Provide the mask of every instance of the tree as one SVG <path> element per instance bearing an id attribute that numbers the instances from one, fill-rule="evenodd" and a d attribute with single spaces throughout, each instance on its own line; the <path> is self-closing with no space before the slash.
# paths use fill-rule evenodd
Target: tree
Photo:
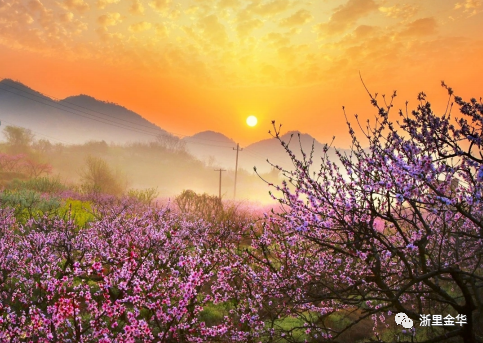
<path id="1" fill-rule="evenodd" d="M 198 194 L 191 190 L 184 190 L 181 194 L 176 197 L 174 202 L 181 213 L 188 215 L 194 216 L 198 216 L 208 221 L 213 220 L 219 219 L 223 217 L 224 211 L 223 203 L 219 197 L 206 194 Z"/>
<path id="2" fill-rule="evenodd" d="M 4 134 L 7 140 L 7 144 L 9 145 L 9 151 L 13 154 L 25 153 L 29 152 L 30 145 L 33 143 L 34 135 L 30 129 L 14 126 L 6 126 L 4 130 Z"/>
<path id="3" fill-rule="evenodd" d="M 28 158 L 23 161 L 22 168 L 25 174 L 30 178 L 37 178 L 41 176 L 43 174 L 49 174 L 52 172 L 52 168 L 50 164 L 46 163 L 41 163 L 33 160 L 29 158 Z"/>
<path id="4" fill-rule="evenodd" d="M 156 136 L 156 143 L 168 150 L 170 151 L 177 152 L 185 152 L 186 150 L 186 143 L 179 138 L 173 135 L 169 134 L 160 134 Z"/>
<path id="5" fill-rule="evenodd" d="M 122 194 L 124 190 L 121 180 L 115 174 L 108 165 L 105 160 L 97 157 L 88 156 L 86 160 L 86 168 L 82 176 L 83 182 L 83 187 L 85 191 L 95 193 L 104 193 L 118 196 Z"/>
<path id="6" fill-rule="evenodd" d="M 142 209 L 130 200 L 124 199 L 115 205 L 109 202 L 94 209 L 98 217 L 87 227 L 79 228 L 71 218 L 52 218 L 45 216 L 33 218 L 22 225 L 16 221 L 11 208 L 0 208 L 0 342 L 9 342 L 173 342 L 251 342 L 247 333 L 238 329 L 238 323 L 223 315 L 211 324 L 206 322 L 213 310 L 229 300 L 233 293 L 229 283 L 233 270 L 237 269 L 225 252 L 233 250 L 232 245 L 219 238 L 225 233 L 217 227 L 200 220 L 189 221 L 165 209 Z"/>
<path id="7" fill-rule="evenodd" d="M 34 143 L 34 148 L 43 154 L 45 153 L 49 153 L 53 150 L 53 146 L 51 142 L 48 140 L 44 139 L 40 139 Z"/>
<path id="8" fill-rule="evenodd" d="M 51 165 L 47 163 L 42 163 L 37 161 L 33 158 L 28 157 L 24 154 L 19 154 L 15 155 L 5 154 L 0 153 L 0 173 L 10 173 L 15 174 L 18 176 L 33 178 L 37 178 L 43 174 L 47 174 L 51 173 L 52 169 Z"/>
<path id="9" fill-rule="evenodd" d="M 364 148 L 351 125 L 347 122 L 352 141 L 351 153 L 347 154 L 336 152 L 343 167 L 338 166 L 325 155 L 318 171 L 311 172 L 314 162 L 311 154 L 304 153 L 298 160 L 288 145 L 280 139 L 280 125 L 273 134 L 291 157 L 295 170 L 290 171 L 279 168 L 286 180 L 275 188 L 283 194 L 278 200 L 285 211 L 280 216 L 273 216 L 247 252 L 264 276 L 255 286 L 272 302 L 272 312 L 282 316 L 299 316 L 304 322 L 305 335 L 317 341 L 343 339 L 345 333 L 368 319 L 373 321 L 377 341 L 394 341 L 402 330 L 388 330 L 396 313 L 403 312 L 414 321 L 415 331 L 409 331 L 421 342 L 441 342 L 459 338 L 465 342 L 483 342 L 483 308 L 483 200 L 483 104 L 473 99 L 466 103 L 442 83 L 459 107 L 462 117 L 453 119 L 450 105 L 441 117 L 434 113 L 424 93 L 419 94 L 417 111 L 399 111 L 400 122 L 393 123 L 389 118 L 395 92 L 389 101 L 380 106 L 377 96 L 368 92 L 372 103 L 378 111 L 375 125 L 363 127 L 356 118 L 369 147 Z M 454 326 L 424 327 L 423 315 L 439 315 L 462 319 Z M 346 321 L 334 325 L 334 314 L 346 316 Z M 272 321 L 271 334 L 283 329 Z"/>

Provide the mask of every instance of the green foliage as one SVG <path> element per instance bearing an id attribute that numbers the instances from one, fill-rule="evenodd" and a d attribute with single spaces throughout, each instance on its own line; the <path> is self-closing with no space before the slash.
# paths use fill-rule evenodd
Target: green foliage
<path id="1" fill-rule="evenodd" d="M 200 312 L 199 317 L 201 322 L 205 322 L 206 326 L 210 327 L 221 324 L 225 315 L 227 315 L 226 310 L 226 306 L 222 304 L 219 305 L 209 304 L 205 306 L 204 305 L 203 311 Z"/>
<path id="2" fill-rule="evenodd" d="M 71 199 L 66 199 L 62 206 L 59 208 L 58 213 L 60 217 L 68 218 L 72 219 L 78 228 L 85 228 L 88 224 L 96 219 L 93 213 L 92 205 L 90 202 Z"/>
<path id="3" fill-rule="evenodd" d="M 294 317 L 285 317 L 285 318 L 277 320 L 274 322 L 276 328 L 279 328 L 290 335 L 290 342 L 305 342 L 308 337 L 305 333 L 304 321 L 302 319 Z"/>
<path id="4" fill-rule="evenodd" d="M 39 177 L 35 178 L 26 180 L 14 179 L 8 184 L 6 188 L 12 190 L 19 190 L 23 189 L 32 190 L 41 193 L 47 193 L 51 194 L 60 192 L 69 189 L 61 182 L 59 178 Z"/>
<path id="5" fill-rule="evenodd" d="M 158 193 L 157 188 L 149 188 L 145 189 L 137 190 L 139 189 L 133 189 L 129 190 L 127 194 L 128 196 L 129 197 L 134 199 L 142 203 L 147 205 L 151 204 L 154 199 L 158 196 Z"/>
<path id="6" fill-rule="evenodd" d="M 48 216 L 56 214 L 61 204 L 60 199 L 53 197 L 46 197 L 37 192 L 31 190 L 21 189 L 23 190 L 16 191 L 6 190 L 0 193 L 0 207 L 9 207 L 14 209 L 14 215 L 21 224 L 32 218 L 38 218 L 46 215 Z"/>

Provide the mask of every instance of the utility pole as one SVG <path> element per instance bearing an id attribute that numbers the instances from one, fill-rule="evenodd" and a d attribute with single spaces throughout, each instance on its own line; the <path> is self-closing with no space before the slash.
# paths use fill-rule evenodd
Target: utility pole
<path id="1" fill-rule="evenodd" d="M 219 198 L 221 201 L 221 180 L 222 172 L 225 171 L 227 171 L 220 168 L 219 170 L 213 170 L 215 171 L 219 171 L 220 175 L 219 176 Z"/>
<path id="2" fill-rule="evenodd" d="M 237 145 L 236 149 L 234 147 L 233 150 L 236 150 L 236 161 L 235 173 L 234 190 L 234 199 L 236 199 L 236 193 L 237 177 L 238 159 L 238 153 L 244 149 L 242 148 L 241 150 L 239 147 L 239 143 L 237 143 Z"/>

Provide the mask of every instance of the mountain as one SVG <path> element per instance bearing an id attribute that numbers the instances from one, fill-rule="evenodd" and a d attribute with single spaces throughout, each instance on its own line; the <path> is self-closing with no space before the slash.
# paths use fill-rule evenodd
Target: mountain
<path id="1" fill-rule="evenodd" d="M 234 170 L 236 161 L 236 142 L 220 133 L 209 131 L 204 131 L 193 136 L 184 138 L 188 152 L 200 159 L 215 167 L 220 167 L 229 170 Z M 280 166 L 290 170 L 294 168 L 289 156 L 279 141 L 275 138 L 271 138 L 254 143 L 245 147 L 239 152 L 238 163 L 238 167 L 247 171 L 252 172 L 255 166 L 259 173 L 269 173 L 273 168 L 271 164 Z M 297 158 L 302 158 L 301 147 L 308 156 L 313 144 L 314 146 L 314 166 L 317 166 L 323 153 L 324 144 L 320 143 L 308 134 L 301 133 L 297 131 L 290 131 L 281 136 L 282 141 L 286 142 Z M 334 148 L 329 148 L 328 153 L 332 161 L 338 161 Z"/>
<path id="2" fill-rule="evenodd" d="M 142 117 L 138 114 L 117 104 L 101 101 L 86 95 L 80 95 L 68 97 L 62 100 L 54 100 L 18 82 L 9 79 L 5 79 L 0 82 L 0 120 L 3 125 L 12 125 L 24 127 L 32 130 L 38 139 L 49 139 L 54 143 L 58 142 L 76 144 L 92 140 L 103 140 L 107 142 L 124 143 L 138 141 L 153 141 L 158 134 L 167 134 L 167 132 Z"/>
<path id="3" fill-rule="evenodd" d="M 227 168 L 227 166 L 232 165 L 234 166 L 230 169 L 234 169 L 235 157 L 235 153 L 232 149 L 236 147 L 235 141 L 218 132 L 210 131 L 204 131 L 188 137 L 183 138 L 182 141 L 184 142 L 189 153 L 213 167 L 220 167 Z"/>
<path id="4" fill-rule="evenodd" d="M 78 144 L 91 140 L 103 140 L 107 142 L 124 143 L 139 141 L 154 141 L 159 134 L 170 136 L 169 133 L 148 121 L 138 114 L 120 105 L 99 100 L 87 95 L 71 96 L 61 100 L 54 100 L 18 82 L 9 79 L 0 80 L 0 121 L 3 126 L 14 125 L 31 129 L 38 139 L 44 138 L 56 143 Z M 186 146 L 188 152 L 211 167 L 234 170 L 236 161 L 236 142 L 221 133 L 210 131 L 204 131 L 181 140 Z M 272 137 L 241 148 L 238 155 L 238 167 L 251 173 L 256 165 L 259 173 L 269 173 L 273 168 L 267 161 L 287 169 L 293 169 L 292 163 L 287 153 L 278 140 Z M 280 137 L 287 143 L 298 158 L 302 156 L 300 152 L 300 144 L 307 155 L 314 143 L 314 168 L 318 163 L 323 152 L 323 145 L 308 134 L 291 131 Z M 337 161 L 335 150 L 331 148 L 328 152 L 332 160 Z"/>

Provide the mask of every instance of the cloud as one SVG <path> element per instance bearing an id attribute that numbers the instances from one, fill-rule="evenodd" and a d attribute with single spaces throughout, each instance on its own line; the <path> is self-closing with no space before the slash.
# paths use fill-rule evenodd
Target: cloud
<path id="1" fill-rule="evenodd" d="M 86 23 L 76 20 L 71 12 L 65 12 L 57 7 L 55 12 L 52 8 L 45 7 L 41 1 L 36 0 L 32 0 L 25 3 L 14 0 L 6 2 L 0 0 L 0 45 L 5 46 L 9 48 L 35 52 L 48 55 L 62 53 L 66 59 L 72 57 L 72 43 L 75 37 L 87 29 Z M 62 8 L 65 4 L 60 4 Z"/>
<path id="2" fill-rule="evenodd" d="M 140 32 L 148 30 L 152 27 L 152 24 L 148 22 L 144 21 L 130 25 L 128 29 L 132 32 Z"/>
<path id="3" fill-rule="evenodd" d="M 384 6 L 379 7 L 379 11 L 385 14 L 386 16 L 397 19 L 407 19 L 413 17 L 417 12 L 419 7 L 408 4 L 399 5 L 401 4 L 396 4 L 396 5 L 388 7 L 384 7 Z"/>
<path id="4" fill-rule="evenodd" d="M 279 25 L 283 27 L 292 27 L 299 26 L 311 21 L 313 18 L 312 14 L 308 11 L 304 9 L 301 9 L 292 15 L 288 17 L 281 20 Z"/>
<path id="5" fill-rule="evenodd" d="M 107 41 L 115 39 L 119 41 L 121 41 L 123 38 L 124 40 L 124 35 L 120 33 L 109 33 L 107 27 L 103 26 L 100 27 L 98 27 L 95 31 L 103 41 Z"/>
<path id="6" fill-rule="evenodd" d="M 246 10 L 259 15 L 266 17 L 270 17 L 283 12 L 289 9 L 291 4 L 289 0 L 273 0 L 266 3 L 261 3 L 258 1 L 253 1 L 246 9 Z"/>
<path id="7" fill-rule="evenodd" d="M 169 29 L 167 27 L 164 23 L 160 23 L 155 25 L 155 32 L 157 36 L 163 38 L 167 37 L 169 33 Z"/>
<path id="8" fill-rule="evenodd" d="M 38 0 L 30 0 L 27 5 L 30 10 L 33 11 L 44 11 L 45 9 L 42 3 Z"/>
<path id="9" fill-rule="evenodd" d="M 257 19 L 253 19 L 249 20 L 246 20 L 238 23 L 237 26 L 237 32 L 240 38 L 243 39 L 247 37 L 254 30 L 259 28 L 263 26 L 263 22 L 261 20 Z"/>
<path id="10" fill-rule="evenodd" d="M 399 33 L 400 36 L 421 36 L 430 35 L 436 32 L 437 24 L 436 20 L 432 17 L 428 17 L 426 18 L 418 19 L 406 25 L 404 30 Z"/>
<path id="11" fill-rule="evenodd" d="M 355 45 L 364 44 L 369 41 L 369 39 L 374 37 L 379 30 L 376 26 L 364 25 L 359 25 L 349 34 L 343 37 L 340 41 L 333 44 L 332 46 L 337 49 Z"/>
<path id="12" fill-rule="evenodd" d="M 96 5 L 98 9 L 103 9 L 107 6 L 111 4 L 116 4 L 120 2 L 120 0 L 98 0 Z"/>
<path id="13" fill-rule="evenodd" d="M 360 25 L 354 30 L 354 34 L 357 39 L 360 39 L 368 37 L 371 34 L 375 31 L 375 27 L 374 26 L 364 25 Z"/>
<path id="14" fill-rule="evenodd" d="M 293 63 L 296 57 L 299 52 L 297 49 L 297 47 L 291 46 L 283 46 L 278 49 L 278 56 L 283 60 L 289 63 Z"/>
<path id="15" fill-rule="evenodd" d="M 276 32 L 271 32 L 261 39 L 269 45 L 275 48 L 279 48 L 287 45 L 290 43 L 290 39 L 289 39 L 280 33 Z"/>
<path id="16" fill-rule="evenodd" d="M 465 0 L 464 2 L 460 2 L 456 3 L 454 9 L 459 10 L 459 9 L 463 9 L 465 13 L 469 13 L 470 15 L 471 16 L 476 14 L 479 12 L 483 9 L 482 2 L 481 0 Z"/>
<path id="17" fill-rule="evenodd" d="M 260 69 L 260 73 L 261 81 L 263 82 L 267 82 L 271 83 L 272 82 L 276 82 L 280 80 L 280 69 L 279 69 L 273 65 L 264 63 L 261 67 Z"/>
<path id="18" fill-rule="evenodd" d="M 149 6 L 159 12 L 164 12 L 169 8 L 171 1 L 172 0 L 154 0 L 149 3 Z"/>
<path id="19" fill-rule="evenodd" d="M 74 16 L 72 12 L 66 12 L 59 15 L 60 21 L 64 23 L 72 22 Z"/>
<path id="20" fill-rule="evenodd" d="M 102 27 L 113 26 L 117 25 L 117 24 L 122 22 L 122 17 L 120 13 L 115 12 L 113 13 L 109 13 L 99 16 L 97 21 Z"/>
<path id="21" fill-rule="evenodd" d="M 76 10 L 80 12 L 83 12 L 89 9 L 90 8 L 89 4 L 88 4 L 82 0 L 64 0 L 63 3 L 66 9 L 71 10 Z"/>
<path id="22" fill-rule="evenodd" d="M 228 41 L 228 36 L 226 32 L 225 26 L 220 22 L 218 18 L 214 13 L 210 15 L 202 18 L 198 22 L 198 27 L 201 31 L 202 36 L 207 39 L 212 43 L 220 47 L 225 46 Z"/>
<path id="23" fill-rule="evenodd" d="M 143 14 L 145 9 L 143 5 L 140 0 L 133 0 L 133 1 L 130 8 L 129 7 L 129 12 L 132 14 L 137 14 L 141 15 Z"/>
<path id="24" fill-rule="evenodd" d="M 374 0 L 349 0 L 346 4 L 338 7 L 335 10 L 327 23 L 322 23 L 315 26 L 316 31 L 319 33 L 319 37 L 323 37 L 329 35 L 338 34 L 342 33 L 352 26 L 361 18 L 378 9 L 378 7 Z"/>
<path id="25" fill-rule="evenodd" d="M 221 9 L 231 8 L 235 8 L 235 7 L 239 6 L 240 2 L 239 0 L 220 0 L 217 6 Z"/>

